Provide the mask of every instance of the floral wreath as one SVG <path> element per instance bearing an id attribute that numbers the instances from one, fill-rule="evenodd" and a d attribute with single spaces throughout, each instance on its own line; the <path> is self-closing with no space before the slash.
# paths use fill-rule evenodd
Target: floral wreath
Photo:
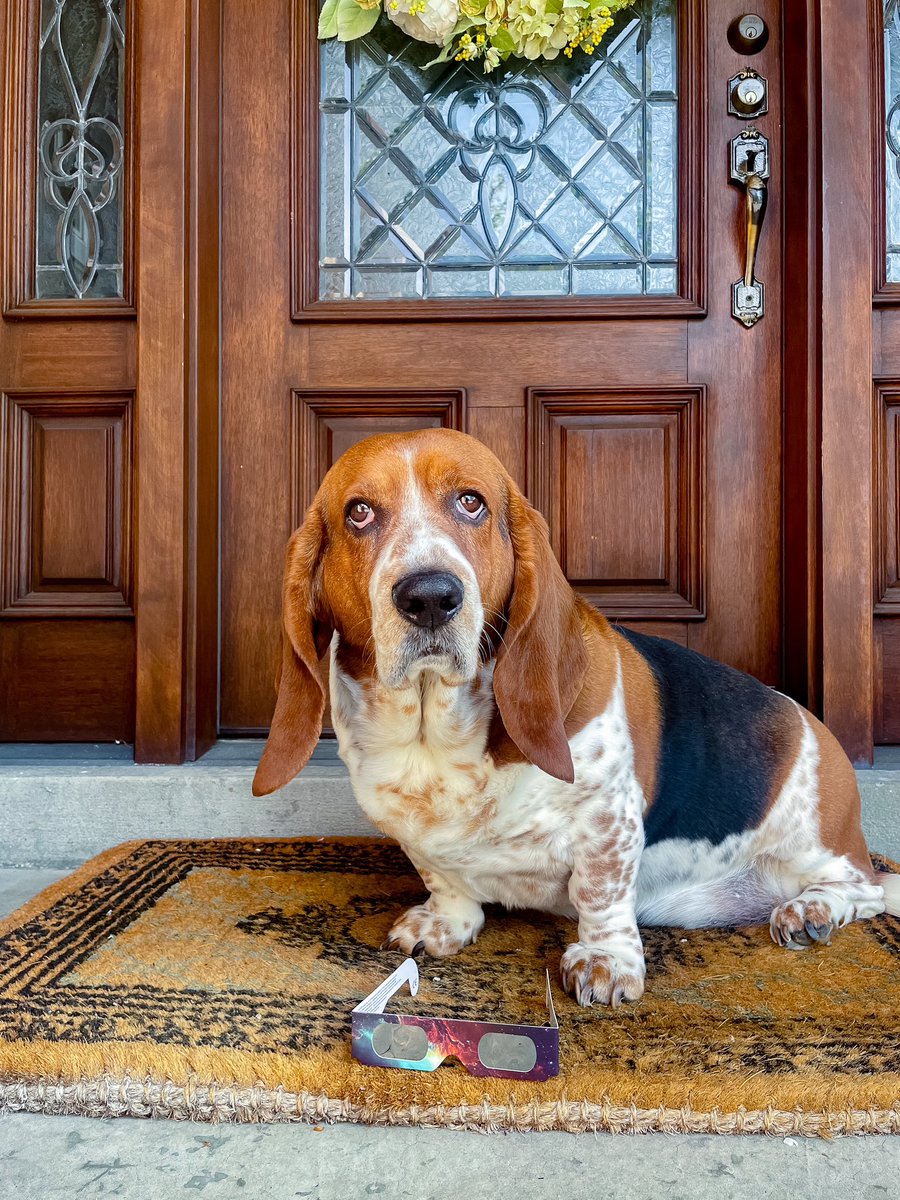
<path id="1" fill-rule="evenodd" d="M 405 34 L 418 41 L 442 46 L 442 51 L 428 66 L 454 59 L 458 61 L 480 60 L 484 73 L 489 73 L 510 57 L 553 60 L 561 53 L 570 58 L 577 49 L 591 55 L 613 23 L 613 13 L 632 6 L 637 0 L 326 0 L 320 14 L 318 33 L 320 39 L 335 37 L 344 43 L 364 36 L 373 29 L 383 11 Z"/>

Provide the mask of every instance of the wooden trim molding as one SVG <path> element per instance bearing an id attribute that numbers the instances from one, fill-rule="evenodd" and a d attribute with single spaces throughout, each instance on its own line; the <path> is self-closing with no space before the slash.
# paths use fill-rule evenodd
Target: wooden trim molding
<path id="1" fill-rule="evenodd" d="M 820 349 L 822 442 L 821 543 L 822 595 L 822 715 L 855 763 L 872 762 L 874 662 L 872 598 L 872 313 L 873 246 L 872 131 L 874 109 L 871 76 L 873 27 L 869 0 L 820 0 L 820 159 L 817 176 L 828 182 L 821 204 Z"/>
<path id="2" fill-rule="evenodd" d="M 628 318 L 704 316 L 706 310 L 704 205 L 706 170 L 705 60 L 707 31 L 706 0 L 685 0 L 679 6 L 678 57 L 679 124 L 677 156 L 678 186 L 678 294 L 673 296 L 524 297 L 487 300 L 447 300 L 319 301 L 319 199 L 320 177 L 319 115 L 320 44 L 316 36 L 318 5 L 315 0 L 298 0 L 292 7 L 292 170 L 292 316 L 295 321 L 367 320 L 376 321 L 578 319 L 601 316 Z"/>
<path id="3" fill-rule="evenodd" d="M 3 537 L 0 558 L 0 617 L 126 617 L 132 615 L 132 393 L 101 394 L 94 391 L 88 393 L 46 394 L 31 392 L 10 392 L 0 395 L 0 441 L 3 488 L 0 497 L 0 531 Z M 102 452 L 94 458 L 103 472 L 91 499 L 95 501 L 94 527 L 86 532 L 95 544 L 91 571 L 60 577 L 44 561 L 44 523 L 55 514 L 45 512 L 47 478 L 44 473 L 44 435 L 52 433 L 64 441 L 87 435 Z M 92 481 L 80 476 L 72 482 L 84 492 Z M 71 511 L 66 515 L 70 525 L 80 517 Z M 55 502 L 65 504 L 68 498 L 57 496 Z M 57 538 L 65 536 L 65 531 L 57 531 Z"/>
<path id="4" fill-rule="evenodd" d="M 900 616 L 900 379 L 879 381 L 875 387 L 875 407 L 873 425 L 873 546 L 874 610 L 876 616 Z"/>
<path id="5" fill-rule="evenodd" d="M 137 50 L 140 151 L 137 290 L 138 308 L 137 508 L 136 601 L 137 618 L 136 761 L 174 763 L 197 757 L 214 742 L 217 731 L 218 555 L 218 481 L 220 136 L 221 11 L 217 0 L 138 0 L 136 17 L 140 27 Z"/>
<path id="6" fill-rule="evenodd" d="M 623 619 L 695 621 L 705 618 L 705 389 L 704 385 L 636 389 L 529 388 L 527 394 L 526 472 L 529 499 L 547 517 L 553 548 L 573 586 L 607 615 Z M 658 514 L 658 572 L 639 579 L 580 579 L 578 569 L 567 561 L 567 466 L 571 470 L 573 455 L 566 438 L 596 434 L 617 440 L 623 435 L 636 445 L 635 438 L 652 439 L 651 457 L 660 483 L 659 496 L 646 496 L 647 505 L 654 504 Z M 633 478 L 632 482 L 639 491 L 641 480 Z"/>
<path id="7" fill-rule="evenodd" d="M 782 621 L 783 686 L 788 695 L 813 711 L 819 711 L 821 682 L 820 608 L 821 578 L 818 545 L 821 485 L 818 356 L 819 324 L 820 208 L 818 93 L 818 29 L 817 0 L 782 5 L 783 69 L 783 162 L 794 166 L 790 186 L 783 189 L 782 276 L 790 293 L 789 303 L 782 303 L 782 383 L 783 407 L 782 464 Z"/>
<path id="8" fill-rule="evenodd" d="M 3 315 L 7 317 L 48 318 L 131 317 L 135 315 L 134 291 L 135 93 L 134 85 L 135 31 L 137 4 L 130 6 L 125 26 L 124 141 L 124 161 L 116 186 L 122 194 L 123 296 L 118 298 L 54 299 L 36 297 L 36 263 L 38 99 L 41 0 L 9 0 L 6 39 L 5 118 L 2 129 L 4 188 L 7 200 L 3 244 Z"/>
<path id="9" fill-rule="evenodd" d="M 391 432 L 424 427 L 428 424 L 464 431 L 466 427 L 466 395 L 464 389 L 418 389 L 414 388 L 363 389 L 296 388 L 292 390 L 292 461 L 295 465 L 292 480 L 292 529 L 300 525 L 305 511 L 313 499 L 319 483 L 333 461 L 331 438 L 333 422 L 353 421 L 358 431 L 366 418 L 372 420 L 373 427 L 366 433 Z"/>

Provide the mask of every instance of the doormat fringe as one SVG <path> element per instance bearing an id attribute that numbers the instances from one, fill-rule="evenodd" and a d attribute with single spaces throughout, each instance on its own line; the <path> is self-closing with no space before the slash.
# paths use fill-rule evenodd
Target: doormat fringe
<path id="1" fill-rule="evenodd" d="M 342 1123 L 457 1129 L 490 1133 L 535 1131 L 604 1132 L 621 1134 L 672 1133 L 760 1134 L 781 1137 L 792 1135 L 829 1138 L 844 1135 L 900 1133 L 900 1108 L 826 1112 L 780 1111 L 776 1109 L 699 1112 L 686 1108 L 643 1108 L 565 1101 L 500 1106 L 486 1101 L 478 1105 L 411 1105 L 404 1107 L 363 1105 L 318 1094 L 257 1087 L 180 1086 L 173 1083 L 127 1078 L 108 1077 L 71 1084 L 41 1082 L 0 1084 L 0 1110 L 103 1118 L 126 1117 L 184 1120 L 211 1123 Z"/>

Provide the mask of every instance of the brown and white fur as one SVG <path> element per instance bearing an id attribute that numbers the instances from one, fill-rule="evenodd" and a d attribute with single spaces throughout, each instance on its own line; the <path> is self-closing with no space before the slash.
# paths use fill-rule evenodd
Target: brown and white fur
<path id="1" fill-rule="evenodd" d="M 283 650 L 275 717 L 253 786 L 258 796 L 286 784 L 306 763 L 321 731 L 327 689 L 318 661 L 329 651 L 331 717 L 358 801 L 373 823 L 400 842 L 430 892 L 428 900 L 398 917 L 385 944 L 410 952 L 452 956 L 478 937 L 486 902 L 567 914 L 577 919 L 577 936 L 562 956 L 562 982 L 581 1004 L 639 998 L 646 973 L 638 924 L 702 927 L 769 921 L 772 936 L 780 945 L 802 948 L 852 921 L 900 910 L 900 877 L 875 873 L 859 825 L 859 798 L 853 769 L 832 735 L 808 711 L 752 679 L 677 646 L 615 629 L 570 588 L 551 551 L 546 526 L 493 455 L 475 439 L 444 429 L 370 438 L 349 450 L 331 469 L 288 549 L 283 592 Z"/>

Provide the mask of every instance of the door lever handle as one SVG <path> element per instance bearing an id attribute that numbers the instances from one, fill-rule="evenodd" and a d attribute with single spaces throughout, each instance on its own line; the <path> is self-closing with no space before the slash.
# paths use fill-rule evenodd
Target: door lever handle
<path id="1" fill-rule="evenodd" d="M 756 261 L 760 235 L 765 217 L 768 195 L 768 143 L 766 138 L 753 128 L 749 128 L 733 140 L 731 147 L 731 180 L 745 189 L 746 245 L 743 277 L 732 285 L 732 315 L 749 329 L 764 315 L 764 286 L 756 277 Z"/>
<path id="2" fill-rule="evenodd" d="M 755 280 L 755 267 L 758 244 L 766 210 L 768 193 L 766 181 L 756 174 L 748 176 L 745 184 L 747 227 L 745 266 L 743 282 L 745 288 L 751 288 Z"/>

